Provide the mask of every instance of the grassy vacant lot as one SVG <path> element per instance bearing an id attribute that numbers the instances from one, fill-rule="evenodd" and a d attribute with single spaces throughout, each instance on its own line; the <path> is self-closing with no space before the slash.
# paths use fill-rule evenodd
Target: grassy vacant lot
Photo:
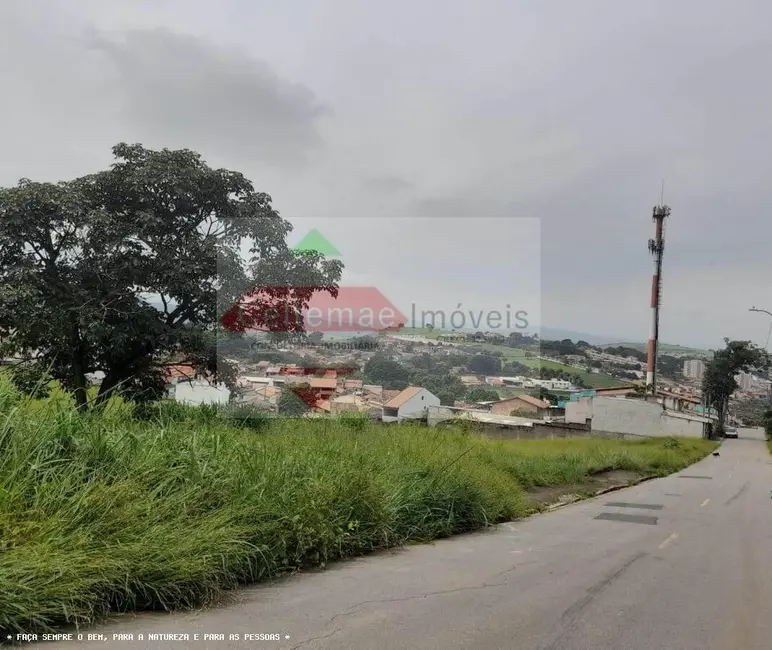
<path id="1" fill-rule="evenodd" d="M 573 484 L 604 471 L 625 470 L 641 475 L 665 475 L 705 456 L 712 443 L 671 439 L 630 443 L 583 439 L 502 443 L 460 431 L 440 431 L 414 426 L 378 427 L 358 419 L 316 421 L 282 420 L 252 427 L 236 426 L 212 409 L 187 409 L 174 404 L 141 413 L 115 401 L 103 414 L 77 414 L 62 395 L 43 401 L 24 400 L 0 382 L 0 634 L 49 630 L 66 623 L 94 621 L 111 610 L 187 607 L 212 601 L 225 589 L 303 567 L 322 566 L 331 560 L 410 542 L 426 541 L 527 515 L 535 509 L 526 490 L 538 486 Z"/>

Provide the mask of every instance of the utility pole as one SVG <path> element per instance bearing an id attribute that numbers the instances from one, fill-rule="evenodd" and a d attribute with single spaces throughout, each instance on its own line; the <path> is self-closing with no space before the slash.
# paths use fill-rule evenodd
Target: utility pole
<path id="1" fill-rule="evenodd" d="M 660 205 L 653 209 L 653 220 L 655 224 L 655 238 L 649 240 L 648 247 L 650 252 L 654 257 L 654 271 L 652 279 L 650 304 L 651 308 L 651 322 L 647 353 L 647 372 L 646 379 L 647 391 L 656 398 L 656 368 L 659 334 L 659 313 L 661 301 L 662 278 L 661 278 L 664 247 L 664 221 L 670 214 L 670 208 L 662 203 L 662 198 Z"/>

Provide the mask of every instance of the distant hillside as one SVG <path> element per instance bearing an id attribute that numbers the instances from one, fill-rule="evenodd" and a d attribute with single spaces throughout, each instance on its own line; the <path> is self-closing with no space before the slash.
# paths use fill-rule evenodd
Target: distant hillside
<path id="1" fill-rule="evenodd" d="M 711 357 L 711 351 L 683 346 L 663 343 L 659 343 L 659 353 L 667 355 L 670 354 L 687 355 L 697 357 Z M 628 342 L 601 343 L 601 347 L 613 347 L 622 346 L 636 349 L 644 353 L 647 348 L 647 344 L 643 342 Z"/>
<path id="2" fill-rule="evenodd" d="M 622 340 L 610 339 L 607 337 L 557 328 L 542 327 L 539 332 L 540 338 L 544 340 L 558 340 L 571 339 L 573 342 L 584 341 L 593 345 L 620 345 Z M 609 340 L 614 342 L 608 343 Z"/>

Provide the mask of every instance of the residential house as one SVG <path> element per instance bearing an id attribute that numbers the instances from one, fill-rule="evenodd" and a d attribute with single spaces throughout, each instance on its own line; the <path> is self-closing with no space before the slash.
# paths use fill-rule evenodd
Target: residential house
<path id="1" fill-rule="evenodd" d="M 164 372 L 166 383 L 176 383 L 179 379 L 189 380 L 198 378 L 196 371 L 191 365 L 171 365 L 166 367 Z"/>
<path id="2" fill-rule="evenodd" d="M 382 415 L 382 404 L 378 402 L 356 395 L 345 395 L 332 398 L 331 403 L 331 415 L 337 415 L 348 412 L 367 414 L 371 419 L 380 419 Z"/>
<path id="3" fill-rule="evenodd" d="M 398 396 L 401 392 L 400 390 L 392 389 L 383 389 L 381 396 L 382 402 L 385 403 L 393 399 Z"/>
<path id="4" fill-rule="evenodd" d="M 274 386 L 276 381 L 274 377 L 244 376 L 240 376 L 237 381 L 238 385 L 246 390 L 250 390 L 259 387 L 270 386 Z"/>
<path id="5" fill-rule="evenodd" d="M 383 399 L 383 387 L 379 385 L 362 385 L 363 396 L 375 399 Z"/>
<path id="6" fill-rule="evenodd" d="M 461 375 L 459 378 L 462 383 L 467 386 L 480 386 L 483 382 L 478 375 Z"/>
<path id="7" fill-rule="evenodd" d="M 360 396 L 350 394 L 334 397 L 331 400 L 331 413 L 334 415 L 338 415 L 345 412 L 358 412 L 362 410 L 366 402 L 364 398 Z"/>
<path id="8" fill-rule="evenodd" d="M 538 419 L 548 414 L 550 405 L 547 401 L 536 398 L 529 395 L 520 395 L 514 397 L 502 400 L 491 405 L 490 413 L 498 415 L 511 415 L 514 410 L 520 413 L 532 415 Z"/>
<path id="9" fill-rule="evenodd" d="M 510 377 L 512 376 L 502 376 L 502 377 L 497 378 L 501 380 L 504 385 L 519 387 L 531 387 L 534 385 L 532 380 L 526 377 L 520 376 Z"/>
<path id="10" fill-rule="evenodd" d="M 639 394 L 635 386 L 630 385 L 628 386 L 601 388 L 587 389 L 578 392 L 582 397 L 599 396 L 599 397 L 626 396 L 633 396 Z"/>
<path id="11" fill-rule="evenodd" d="M 281 389 L 274 386 L 259 386 L 244 391 L 238 403 L 251 406 L 256 408 L 273 411 L 277 409 L 279 397 L 281 393 Z"/>
<path id="12" fill-rule="evenodd" d="M 311 377 L 309 381 L 310 388 L 318 395 L 320 400 L 329 400 L 337 390 L 337 379 L 328 377 L 322 378 Z"/>
<path id="13" fill-rule="evenodd" d="M 348 391 L 353 390 L 363 390 L 363 380 L 346 379 L 343 383 L 343 389 Z"/>
<path id="14" fill-rule="evenodd" d="M 426 417 L 428 406 L 440 406 L 440 399 L 436 396 L 426 389 L 418 386 L 409 386 L 395 396 L 383 405 L 383 413 L 382 418 L 384 422 L 394 422 L 409 419 L 421 419 Z"/>
<path id="15" fill-rule="evenodd" d="M 568 381 L 564 380 L 532 379 L 531 381 L 533 385 L 545 388 L 546 390 L 567 391 L 574 390 L 574 386 Z"/>
<path id="16" fill-rule="evenodd" d="M 333 378 L 322 378 L 311 376 L 296 376 L 290 375 L 285 378 L 285 385 L 289 386 L 306 384 L 313 392 L 318 400 L 329 400 L 338 388 L 337 379 Z"/>
<path id="17" fill-rule="evenodd" d="M 697 408 L 702 405 L 702 400 L 686 394 L 678 394 L 667 391 L 657 390 L 657 401 L 662 404 L 668 409 L 676 411 L 689 411 L 696 412 Z"/>
<path id="18" fill-rule="evenodd" d="M 274 386 L 266 386 L 258 388 L 254 391 L 256 399 L 263 401 L 272 406 L 276 406 L 280 395 L 281 395 L 281 389 Z"/>

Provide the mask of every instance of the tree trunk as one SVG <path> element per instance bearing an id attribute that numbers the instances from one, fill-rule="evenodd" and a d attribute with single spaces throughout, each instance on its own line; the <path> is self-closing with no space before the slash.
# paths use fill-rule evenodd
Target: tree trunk
<path id="1" fill-rule="evenodd" d="M 152 362 L 152 358 L 148 355 L 109 369 L 100 387 L 97 397 L 95 401 L 95 405 L 100 405 L 106 403 L 116 392 L 122 385 L 137 374 L 146 371 Z"/>
<path id="2" fill-rule="evenodd" d="M 726 412 L 725 410 L 726 400 L 722 399 L 719 403 L 718 401 L 717 410 L 718 419 L 717 426 L 715 432 L 716 436 L 718 437 L 724 433 L 724 424 Z"/>
<path id="3" fill-rule="evenodd" d="M 107 373 L 100 386 L 95 402 L 95 406 L 99 406 L 107 402 L 114 393 L 117 387 L 126 379 L 118 372 L 112 370 Z"/>
<path id="4" fill-rule="evenodd" d="M 88 407 L 88 388 L 86 378 L 85 365 L 83 357 L 83 347 L 77 322 L 74 322 L 71 331 L 73 381 L 76 406 L 79 411 L 85 411 Z"/>

